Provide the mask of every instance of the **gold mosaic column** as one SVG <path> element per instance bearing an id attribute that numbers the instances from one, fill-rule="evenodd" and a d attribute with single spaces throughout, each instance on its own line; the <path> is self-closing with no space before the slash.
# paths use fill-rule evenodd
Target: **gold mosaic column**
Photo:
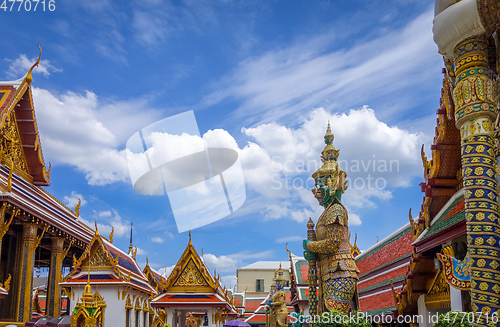
<path id="1" fill-rule="evenodd" d="M 62 271 L 62 265 L 64 257 L 63 250 L 64 242 L 64 238 L 60 237 L 52 237 L 52 247 L 50 261 L 50 266 L 48 282 L 47 294 L 46 309 L 47 315 L 54 317 L 59 317 L 61 309 L 60 307 L 61 295 L 61 289 L 58 283 L 61 281 Z"/>
<path id="2" fill-rule="evenodd" d="M 460 129 L 462 148 L 462 162 L 464 178 L 466 219 L 467 223 L 468 245 L 469 258 L 471 262 L 471 295 L 473 311 L 476 313 L 475 326 L 497 326 L 496 320 L 490 317 L 495 313 L 500 314 L 499 308 L 500 276 L 499 266 L 498 201 L 496 189 L 494 146 L 492 122 L 495 122 L 496 112 L 493 97 L 493 84 L 488 73 L 488 59 L 487 40 L 482 36 L 476 36 L 464 40 L 457 45 L 454 53 L 455 57 L 454 64 L 456 79 L 456 86 L 454 92 L 456 126 Z"/>
<path id="3" fill-rule="evenodd" d="M 33 274 L 35 255 L 35 250 L 37 246 L 37 232 L 38 228 L 37 225 L 29 223 L 23 223 L 23 229 L 22 244 L 18 263 L 20 275 L 18 279 L 18 287 L 15 288 L 18 290 L 18 300 L 16 312 L 17 322 L 26 322 L 31 318 L 32 304 L 32 288 Z"/>

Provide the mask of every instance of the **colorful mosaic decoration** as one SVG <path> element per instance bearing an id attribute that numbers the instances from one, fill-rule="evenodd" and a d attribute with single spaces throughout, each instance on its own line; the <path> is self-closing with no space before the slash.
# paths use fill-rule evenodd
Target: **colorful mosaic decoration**
<path id="1" fill-rule="evenodd" d="M 313 174 L 316 184 L 312 191 L 321 206 L 325 208 L 318 220 L 315 232 L 312 220 L 308 221 L 308 239 L 303 242 L 305 251 L 304 256 L 309 262 L 309 306 L 310 314 L 320 314 L 325 311 L 336 310 L 348 313 L 355 292 L 359 271 L 354 260 L 349 239 L 348 220 L 348 214 L 341 202 L 341 195 L 347 189 L 346 174 L 337 163 L 339 152 L 333 145 L 333 136 L 329 124 L 324 138 L 326 145 L 322 153 L 322 159 L 323 165 Z M 316 280 L 319 280 L 319 295 L 316 299 Z"/>
<path id="2" fill-rule="evenodd" d="M 350 303 L 353 295 L 355 291 L 357 279 L 353 278 L 339 278 L 335 279 L 329 279 L 323 283 L 323 294 L 325 301 L 326 308 L 329 310 L 335 310 L 344 312 L 348 312 L 350 308 Z"/>
<path id="3" fill-rule="evenodd" d="M 468 258 L 461 261 L 449 255 L 439 254 L 438 252 L 437 256 L 443 265 L 443 270 L 446 281 L 449 285 L 457 289 L 464 290 L 470 290 L 470 281 L 469 266 L 470 262 Z"/>
<path id="4" fill-rule="evenodd" d="M 500 252 L 498 246 L 500 239 L 498 231 L 498 207 L 497 184 L 495 168 L 496 162 L 494 152 L 493 123 L 496 117 L 491 78 L 486 73 L 489 67 L 488 58 L 488 42 L 485 36 L 476 36 L 464 40 L 456 46 L 454 63 L 457 82 L 453 95 L 456 108 L 455 117 L 461 133 L 462 153 L 462 163 L 465 192 L 465 204 L 468 240 L 468 255 L 470 262 L 470 271 L 449 257 L 439 256 L 445 267 L 445 275 L 448 282 L 451 286 L 463 289 L 470 283 L 472 306 L 472 311 L 476 313 L 476 326 L 490 326 L 493 322 L 484 320 L 484 314 L 491 315 L 495 313 L 500 313 L 499 295 L 500 289 L 500 272 L 497 268 L 500 264 Z"/>

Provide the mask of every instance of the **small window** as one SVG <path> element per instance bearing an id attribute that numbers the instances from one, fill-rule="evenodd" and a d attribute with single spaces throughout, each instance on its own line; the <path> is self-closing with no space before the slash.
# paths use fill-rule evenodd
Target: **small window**
<path id="1" fill-rule="evenodd" d="M 126 311 L 126 327 L 130 327 L 130 315 L 131 311 L 132 310 L 128 309 Z"/>
<path id="2" fill-rule="evenodd" d="M 143 326 L 146 327 L 147 327 L 147 313 L 148 312 L 144 311 L 143 318 Z"/>
<path id="3" fill-rule="evenodd" d="M 135 316 L 135 327 L 140 327 L 139 323 L 140 317 L 140 311 L 136 310 L 135 313 L 136 313 Z"/>
<path id="4" fill-rule="evenodd" d="M 256 292 L 264 292 L 264 280 L 262 279 L 257 279 L 256 282 Z"/>

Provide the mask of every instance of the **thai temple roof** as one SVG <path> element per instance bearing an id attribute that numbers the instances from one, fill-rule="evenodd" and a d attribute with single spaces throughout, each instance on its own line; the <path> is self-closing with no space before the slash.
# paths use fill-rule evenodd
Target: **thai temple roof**
<path id="1" fill-rule="evenodd" d="M 41 185 L 46 186 L 50 185 L 50 168 L 46 169 L 34 110 L 33 97 L 30 84 L 32 80 L 31 73 L 33 68 L 39 64 L 40 56 L 37 62 L 33 65 L 25 76 L 15 81 L 0 82 L 0 128 L 4 128 L 8 124 L 14 124 L 17 132 L 15 137 L 19 136 L 20 145 L 23 153 L 23 158 L 13 158 L 20 161 L 11 163 L 18 174 L 31 183 L 35 185 Z"/>
<path id="2" fill-rule="evenodd" d="M 95 284 L 100 285 L 109 285 L 113 284 L 129 286 L 144 292 L 156 294 L 156 290 L 152 287 L 133 257 L 113 245 L 110 241 L 106 239 L 96 230 L 95 235 L 86 250 L 74 265 L 75 268 L 71 271 L 61 284 L 62 286 L 83 285 L 87 284 L 88 277 L 91 285 Z M 103 270 L 93 264 L 89 268 L 89 262 L 98 262 L 104 267 L 110 267 L 110 270 Z M 93 268 L 98 268 L 98 270 L 93 270 Z"/>
<path id="3" fill-rule="evenodd" d="M 82 247 L 92 239 L 93 230 L 78 220 L 79 213 L 77 207 L 74 211 L 62 203 L 40 186 L 50 186 L 50 166 L 45 164 L 35 112 L 31 85 L 32 79 L 32 70 L 39 64 L 40 56 L 37 61 L 22 78 L 12 81 L 0 81 L 0 125 L 5 137 L 12 145 L 11 152 L 3 155 L 0 170 L 0 178 L 7 181 L 7 185 L 0 185 L 0 195 L 7 197 L 21 209 L 31 215 L 46 218 L 45 223 L 54 228 L 53 232 L 64 231 L 68 238 L 75 237 L 74 246 Z"/>
<path id="4" fill-rule="evenodd" d="M 191 232 L 189 232 L 189 241 L 187 246 L 180 258 L 167 279 L 163 281 L 160 286 L 165 292 L 159 295 L 150 302 L 153 307 L 177 306 L 204 307 L 209 306 L 220 307 L 224 307 L 228 310 L 230 315 L 238 315 L 238 311 L 234 303 L 234 298 L 233 294 L 220 284 L 220 277 L 214 272 L 214 277 L 212 276 L 204 262 L 198 254 L 191 241 Z"/>
<path id="5" fill-rule="evenodd" d="M 465 201 L 464 196 L 465 190 L 461 189 L 452 197 L 449 200 L 432 220 L 429 229 L 424 230 L 420 236 L 414 241 L 414 245 L 417 247 L 425 242 L 427 242 L 434 238 L 442 236 L 448 230 L 458 224 L 463 224 L 465 227 Z M 440 244 L 448 240 L 439 239 Z M 422 249 L 417 252 L 425 251 Z M 430 245 L 426 247 L 433 247 Z M 449 236 L 453 238 L 453 235 Z"/>

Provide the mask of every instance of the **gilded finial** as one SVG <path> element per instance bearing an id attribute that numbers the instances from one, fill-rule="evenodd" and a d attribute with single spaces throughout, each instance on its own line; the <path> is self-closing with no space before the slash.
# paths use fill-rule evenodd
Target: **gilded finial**
<path id="1" fill-rule="evenodd" d="M 286 243 L 286 249 L 289 254 L 290 261 L 292 258 L 292 254 L 290 250 L 288 248 L 288 243 Z"/>
<path id="2" fill-rule="evenodd" d="M 308 228 L 314 228 L 314 223 L 311 217 L 310 217 L 308 222 L 307 225 Z"/>
<path id="3" fill-rule="evenodd" d="M 74 210 L 75 212 L 76 217 L 79 217 L 79 211 L 81 204 L 81 200 L 79 197 L 78 202 L 78 204 L 76 205 Z"/>
<path id="4" fill-rule="evenodd" d="M 95 231 L 96 235 L 99 235 L 97 222 L 97 218 L 95 218 Z"/>
<path id="5" fill-rule="evenodd" d="M 39 65 L 41 57 L 42 51 L 42 50 L 39 44 L 38 45 L 39 51 L 39 55 L 37 60 L 29 70 L 26 77 L 26 80 L 28 84 L 31 84 L 32 80 L 32 70 Z"/>
<path id="6" fill-rule="evenodd" d="M 380 237 L 376 236 L 377 240 L 376 243 L 378 243 L 379 242 L 379 238 Z"/>
<path id="7" fill-rule="evenodd" d="M 133 253 L 133 258 L 135 261 L 137 253 L 138 249 L 136 246 Z"/>
<path id="8" fill-rule="evenodd" d="M 93 297 L 92 290 L 90 283 L 90 263 L 88 263 L 88 274 L 87 283 L 84 289 L 84 291 L 81 298 L 82 302 L 86 302 L 90 303 L 93 301 Z"/>
<path id="9" fill-rule="evenodd" d="M 324 137 L 325 141 L 325 142 L 327 145 L 331 145 L 333 143 L 334 137 L 333 133 L 331 131 L 330 123 L 328 120 L 327 130 Z"/>
<path id="10" fill-rule="evenodd" d="M 109 240 L 112 245 L 113 243 L 114 228 L 113 226 L 112 229 L 112 230 L 109 236 Z"/>
<path id="11" fill-rule="evenodd" d="M 192 244 L 191 239 L 191 227 L 189 230 L 189 244 Z"/>

